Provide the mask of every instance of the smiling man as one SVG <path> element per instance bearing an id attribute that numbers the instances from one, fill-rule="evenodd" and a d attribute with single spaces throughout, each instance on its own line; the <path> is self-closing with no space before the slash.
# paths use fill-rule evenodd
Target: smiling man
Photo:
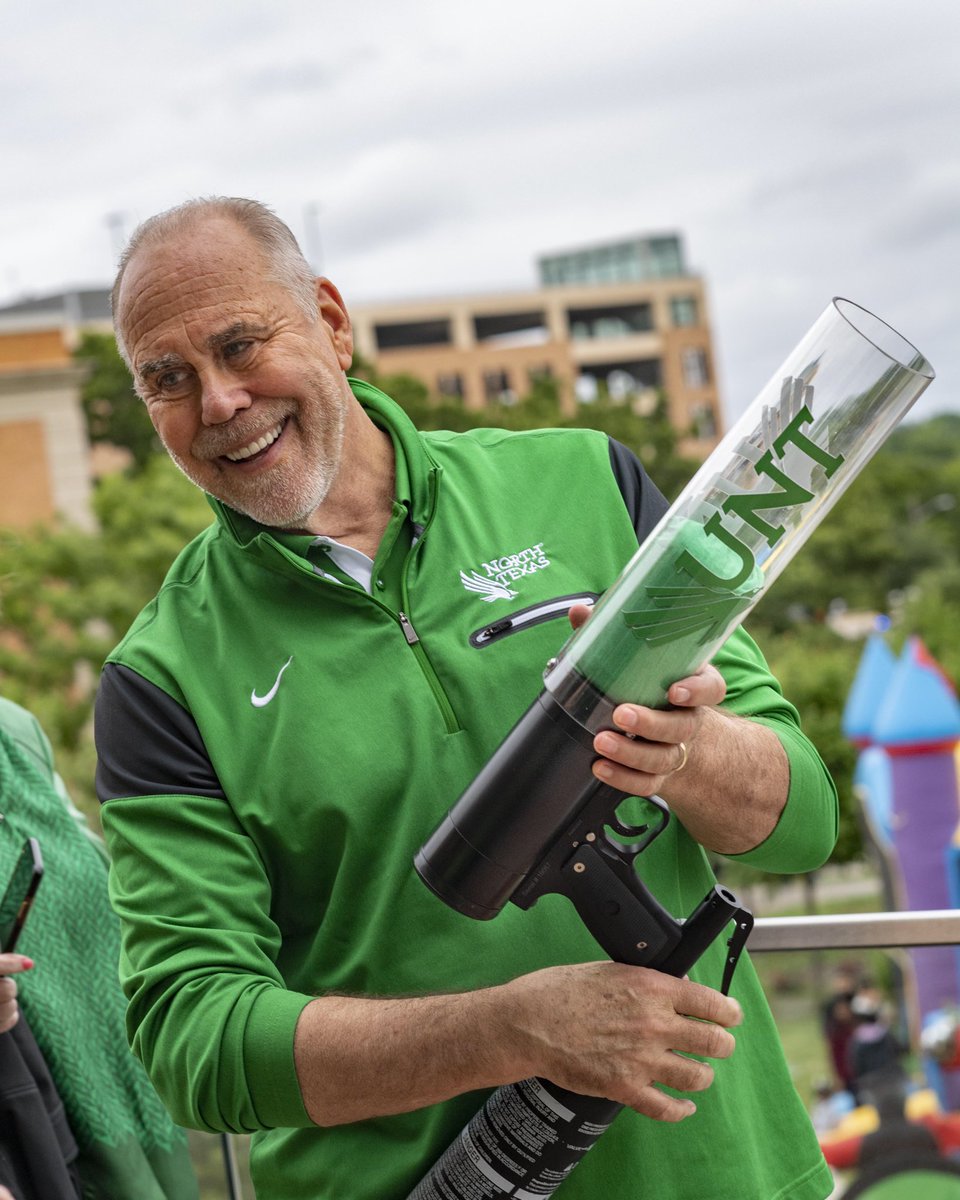
<path id="1" fill-rule="evenodd" d="M 562 1187 L 563 1197 L 630 1197 L 643 1188 L 695 1200 L 822 1200 L 832 1183 L 786 1069 L 769 1013 L 749 963 L 740 967 L 733 999 L 717 993 L 725 949 L 716 944 L 686 980 L 603 961 L 571 909 L 555 896 L 482 925 L 467 921 L 433 898 L 411 870 L 415 851 L 534 697 L 543 665 L 565 638 L 565 598 L 601 595 L 666 506 L 634 456 L 595 431 L 418 433 L 386 395 L 345 375 L 353 355 L 349 316 L 334 285 L 313 278 L 288 229 L 253 200 L 194 201 L 142 225 L 124 255 L 113 296 L 117 337 L 158 433 L 174 461 L 210 498 L 218 520 L 180 554 L 162 588 L 105 665 L 97 706 L 98 786 L 113 863 L 112 895 L 125 927 L 124 979 L 132 1044 L 178 1121 L 203 1128 L 254 1133 L 251 1167 L 260 1200 L 402 1200 L 481 1103 L 485 1089 L 534 1075 L 629 1106 Z M 822 765 L 748 635 L 736 632 L 711 665 L 673 687 L 667 712 L 622 704 L 596 743 L 596 775 L 632 796 L 663 795 L 677 818 L 644 857 L 645 882 L 671 912 L 688 914 L 714 881 L 703 847 L 783 871 L 810 870 L 828 855 L 836 832 L 836 796 Z M 505 636 L 483 638 L 494 617 L 534 613 Z M 537 563 L 484 587 L 488 563 Z"/>

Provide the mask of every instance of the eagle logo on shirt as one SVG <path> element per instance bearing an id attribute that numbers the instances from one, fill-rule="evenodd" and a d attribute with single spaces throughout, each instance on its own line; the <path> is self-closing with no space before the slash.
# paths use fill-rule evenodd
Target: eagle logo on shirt
<path id="1" fill-rule="evenodd" d="M 493 579 L 483 577 L 475 571 L 468 575 L 461 569 L 460 578 L 465 589 L 479 594 L 485 602 L 490 602 L 500 599 L 514 599 L 518 593 L 501 583 Z"/>
<path id="2" fill-rule="evenodd" d="M 460 580 L 465 589 L 478 595 L 487 603 L 500 599 L 514 599 L 519 593 L 511 586 L 524 576 L 533 574 L 551 566 L 551 561 L 545 551 L 543 541 L 509 553 L 496 555 L 480 563 L 478 568 L 468 572 L 460 570 Z"/>

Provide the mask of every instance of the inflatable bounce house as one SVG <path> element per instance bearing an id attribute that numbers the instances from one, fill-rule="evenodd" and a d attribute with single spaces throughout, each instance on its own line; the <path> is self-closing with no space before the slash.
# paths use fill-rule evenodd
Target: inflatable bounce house
<path id="1" fill-rule="evenodd" d="M 881 867 L 886 905 L 890 910 L 917 911 L 960 907 L 960 789 L 958 785 L 960 708 L 955 689 L 918 638 L 910 638 L 898 659 L 879 632 L 869 637 L 843 713 L 843 732 L 860 750 L 854 781 L 867 832 Z M 925 1074 L 945 1113 L 960 1111 L 960 958 L 953 947 L 924 947 L 910 950 L 912 985 L 906 990 L 909 1024 L 923 1049 Z"/>

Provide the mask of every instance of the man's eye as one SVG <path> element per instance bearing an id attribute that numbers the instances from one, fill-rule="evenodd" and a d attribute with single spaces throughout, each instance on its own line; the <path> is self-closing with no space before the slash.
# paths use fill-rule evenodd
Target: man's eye
<path id="1" fill-rule="evenodd" d="M 223 349 L 223 357 L 227 360 L 241 358 L 252 345 L 251 339 L 243 339 L 228 343 Z"/>
<path id="2" fill-rule="evenodd" d="M 155 378 L 155 384 L 158 390 L 163 391 L 169 391 L 176 390 L 183 382 L 187 373 L 182 370 L 169 370 L 162 373 Z"/>

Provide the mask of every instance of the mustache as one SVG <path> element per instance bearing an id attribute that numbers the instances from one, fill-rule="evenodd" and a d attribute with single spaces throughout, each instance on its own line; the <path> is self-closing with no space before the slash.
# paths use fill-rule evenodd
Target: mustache
<path id="1" fill-rule="evenodd" d="M 272 411 L 258 406 L 256 414 L 248 417 L 238 416 L 223 424 L 204 428 L 195 437 L 191 446 L 191 454 L 197 458 L 212 459 L 237 450 L 251 443 L 272 430 L 291 415 L 290 401 L 276 406 Z"/>

